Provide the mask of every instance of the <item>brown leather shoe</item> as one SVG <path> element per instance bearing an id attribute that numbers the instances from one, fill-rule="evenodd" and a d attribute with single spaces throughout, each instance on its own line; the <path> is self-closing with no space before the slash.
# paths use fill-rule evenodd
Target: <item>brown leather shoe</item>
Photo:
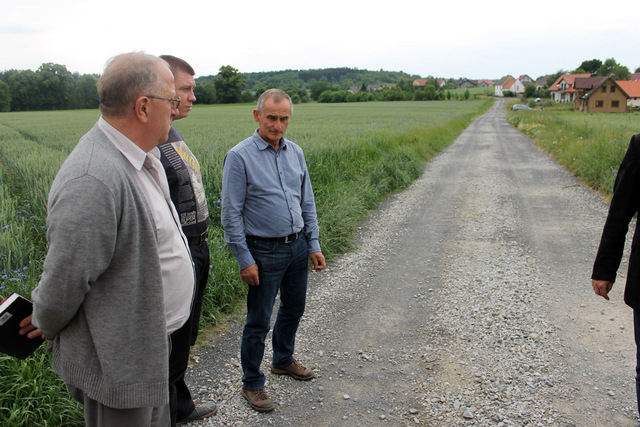
<path id="1" fill-rule="evenodd" d="M 249 404 L 254 410 L 262 412 L 268 412 L 274 410 L 275 407 L 272 401 L 268 396 L 265 390 L 263 389 L 255 391 L 250 391 L 242 388 L 241 395 L 247 400 Z"/>
<path id="2" fill-rule="evenodd" d="M 316 375 L 311 369 L 304 366 L 294 359 L 294 362 L 287 366 L 283 367 L 277 367 L 273 365 L 271 367 L 271 372 L 275 374 L 284 375 L 289 375 L 298 380 L 306 381 L 316 377 Z"/>

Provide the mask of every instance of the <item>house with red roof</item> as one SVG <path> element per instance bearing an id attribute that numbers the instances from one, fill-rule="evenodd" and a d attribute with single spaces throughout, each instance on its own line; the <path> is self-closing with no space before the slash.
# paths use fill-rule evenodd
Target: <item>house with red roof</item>
<path id="1" fill-rule="evenodd" d="M 640 80 L 640 72 L 630 74 L 629 81 L 635 81 Z"/>
<path id="2" fill-rule="evenodd" d="M 532 78 L 525 74 L 526 75 L 521 75 L 518 79 L 525 87 L 530 84 L 534 84 L 534 80 Z"/>
<path id="3" fill-rule="evenodd" d="M 582 74 L 572 74 L 562 75 L 548 88 L 552 100 L 556 102 L 574 102 L 576 98 L 575 97 L 576 91 L 574 87 L 575 79 L 578 78 L 584 78 L 593 77 L 592 73 L 586 73 Z"/>
<path id="4" fill-rule="evenodd" d="M 628 96 L 627 102 L 627 106 L 637 110 L 640 109 L 640 77 L 638 80 L 620 81 L 616 82 Z"/>
<path id="5" fill-rule="evenodd" d="M 612 77 L 607 76 L 589 77 L 575 78 L 573 87 L 575 98 L 575 109 L 579 111 L 588 112 L 601 112 L 605 113 L 622 112 L 626 112 L 628 95 L 625 91 Z"/>
<path id="6" fill-rule="evenodd" d="M 525 91 L 525 86 L 520 79 L 516 79 L 510 76 L 508 76 L 500 80 L 495 86 L 494 92 L 495 96 L 502 97 L 504 91 L 509 91 L 515 94 L 523 94 Z"/>
<path id="7" fill-rule="evenodd" d="M 421 89 L 425 87 L 428 81 L 428 79 L 415 79 L 413 82 L 413 86 L 418 89 Z"/>

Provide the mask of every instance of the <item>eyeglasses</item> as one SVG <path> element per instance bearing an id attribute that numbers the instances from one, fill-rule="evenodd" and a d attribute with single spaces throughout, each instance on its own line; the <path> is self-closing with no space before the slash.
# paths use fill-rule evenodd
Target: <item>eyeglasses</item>
<path id="1" fill-rule="evenodd" d="M 158 97 L 157 96 L 143 95 L 147 97 L 147 98 L 154 99 L 165 100 L 169 101 L 172 105 L 172 108 L 177 109 L 178 109 L 181 99 L 180 97 L 174 99 L 170 98 Z"/>

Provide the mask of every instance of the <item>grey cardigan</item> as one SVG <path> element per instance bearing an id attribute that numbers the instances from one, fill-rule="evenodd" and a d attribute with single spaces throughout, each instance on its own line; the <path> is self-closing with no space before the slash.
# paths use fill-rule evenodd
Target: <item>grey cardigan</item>
<path id="1" fill-rule="evenodd" d="M 80 141 L 61 167 L 51 187 L 48 200 L 47 237 L 49 247 L 39 284 L 32 293 L 34 305 L 33 323 L 43 330 L 46 338 L 53 339 L 51 350 L 53 354 L 52 367 L 65 382 L 82 390 L 91 398 L 113 408 L 157 407 L 168 404 L 168 351 L 162 281 L 154 221 L 143 194 L 136 182 L 129 162 L 98 127 L 94 126 Z"/>

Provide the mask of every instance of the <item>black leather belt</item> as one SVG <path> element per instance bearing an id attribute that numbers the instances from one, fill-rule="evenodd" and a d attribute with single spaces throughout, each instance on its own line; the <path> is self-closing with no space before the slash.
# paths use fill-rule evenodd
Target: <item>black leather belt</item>
<path id="1" fill-rule="evenodd" d="M 209 233 L 205 230 L 200 236 L 194 237 L 188 237 L 188 241 L 189 245 L 198 245 L 207 242 L 208 234 Z"/>
<path id="2" fill-rule="evenodd" d="M 247 237 L 259 240 L 272 241 L 272 242 L 285 243 L 291 243 L 295 241 L 296 241 L 300 234 L 300 232 L 296 233 L 293 233 L 287 236 L 274 238 L 256 236 L 252 236 L 248 235 Z"/>

